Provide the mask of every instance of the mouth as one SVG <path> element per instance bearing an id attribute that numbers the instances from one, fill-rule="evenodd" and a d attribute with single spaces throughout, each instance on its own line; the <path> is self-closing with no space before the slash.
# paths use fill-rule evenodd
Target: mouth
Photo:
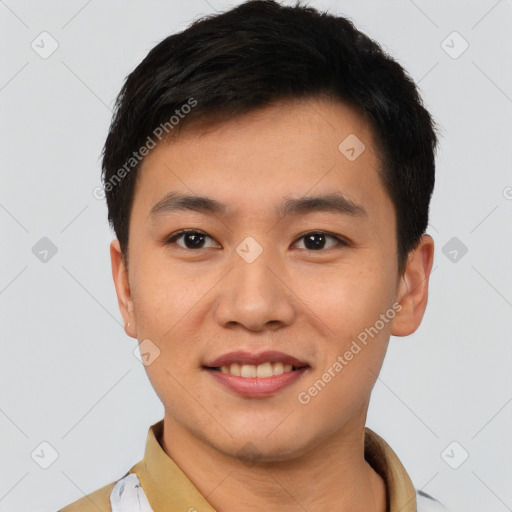
<path id="1" fill-rule="evenodd" d="M 285 353 L 276 351 L 265 351 L 258 353 L 253 353 L 243 350 L 227 353 L 208 362 L 203 367 L 210 370 L 245 378 L 267 378 L 289 372 L 297 371 L 310 366 L 304 361 Z"/>
<path id="2" fill-rule="evenodd" d="M 281 362 L 268 361 L 258 365 L 242 364 L 237 362 L 217 367 L 205 367 L 205 368 L 213 371 L 217 371 L 222 373 L 244 378 L 267 378 L 284 374 L 285 373 L 296 371 L 309 367 L 309 365 L 298 366 L 294 366 L 290 364 L 284 364 Z"/>
<path id="3" fill-rule="evenodd" d="M 271 396 L 295 382 L 311 368 L 309 364 L 282 352 L 268 351 L 257 354 L 241 351 L 223 355 L 203 366 L 214 379 L 236 394 L 248 398 L 255 398 Z"/>

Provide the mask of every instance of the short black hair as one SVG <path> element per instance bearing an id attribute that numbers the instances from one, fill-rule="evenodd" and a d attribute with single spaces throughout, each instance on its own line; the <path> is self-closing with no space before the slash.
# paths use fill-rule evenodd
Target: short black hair
<path id="1" fill-rule="evenodd" d="M 129 222 L 138 170 L 146 149 L 159 140 L 170 140 L 194 122 L 215 124 L 283 100 L 327 97 L 352 105 L 370 125 L 381 160 L 379 175 L 395 207 L 399 274 L 405 269 L 408 253 L 417 246 L 428 225 L 429 207 L 435 179 L 436 125 L 424 105 L 415 84 L 405 70 L 374 41 L 358 30 L 349 19 L 302 5 L 284 6 L 273 0 L 249 0 L 226 12 L 197 19 L 186 29 L 168 37 L 155 46 L 127 78 L 116 100 L 113 118 L 103 150 L 102 175 L 108 209 L 109 222 L 119 240 L 124 260 L 128 263 Z"/>

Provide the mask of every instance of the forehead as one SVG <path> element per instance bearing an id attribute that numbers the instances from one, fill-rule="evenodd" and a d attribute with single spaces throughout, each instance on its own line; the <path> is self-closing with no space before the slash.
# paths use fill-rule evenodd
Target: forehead
<path id="1" fill-rule="evenodd" d="M 139 170 L 133 208 L 147 217 L 169 192 L 210 197 L 226 205 L 226 213 L 238 214 L 249 208 L 253 214 L 274 213 L 282 211 L 283 199 L 338 192 L 355 204 L 365 204 L 368 211 L 381 209 L 387 197 L 379 177 L 380 158 L 374 143 L 372 128 L 352 107 L 337 101 L 318 99 L 292 100 L 254 111 L 231 120 L 205 129 L 194 123 L 185 128 L 178 138 L 167 143 L 161 143 L 146 156 Z"/>

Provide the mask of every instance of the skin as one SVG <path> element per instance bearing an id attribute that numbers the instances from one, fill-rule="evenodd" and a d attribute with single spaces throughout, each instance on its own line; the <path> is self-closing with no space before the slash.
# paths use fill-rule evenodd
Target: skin
<path id="1" fill-rule="evenodd" d="M 282 102 L 205 130 L 188 126 L 176 141 L 155 147 L 144 160 L 138 179 L 130 222 L 129 269 L 125 265 L 117 239 L 110 246 L 113 277 L 126 334 L 141 341 L 149 338 L 161 353 L 145 370 L 165 409 L 162 448 L 182 469 L 216 510 L 224 512 L 323 510 L 385 512 L 385 482 L 364 459 L 364 430 L 370 395 L 385 357 L 390 335 L 407 336 L 419 327 L 426 307 L 434 247 L 432 237 L 424 234 L 417 248 L 410 253 L 404 274 L 398 275 L 394 207 L 377 173 L 379 163 L 370 126 L 349 106 L 326 98 Z M 244 398 L 222 387 L 202 366 L 207 361 L 240 348 L 255 352 L 277 349 L 309 363 L 310 368 L 299 380 L 269 398 Z M 274 208 L 286 197 L 335 192 L 343 193 L 368 211 L 364 217 L 318 212 L 280 218 Z M 397 302 L 402 308 L 356 356 L 306 406 L 297 400 L 298 393 L 308 389 L 350 346 L 359 333 L 373 324 Z M 229 205 L 226 215 L 177 210 L 152 221 L 148 215 L 152 207 L 169 191 L 209 196 Z M 263 253 L 250 265 L 236 253 L 236 247 L 249 235 L 261 245 Z M 322 230 L 348 239 L 349 245 L 339 245 L 328 236 L 322 249 L 310 249 L 302 236 Z M 337 147 L 350 134 L 355 134 L 367 147 L 355 161 L 348 160 Z M 165 239 L 179 230 L 193 228 L 208 235 L 198 250 L 185 236 L 166 246 Z M 243 447 L 257 459 L 250 465 L 236 453 Z"/>

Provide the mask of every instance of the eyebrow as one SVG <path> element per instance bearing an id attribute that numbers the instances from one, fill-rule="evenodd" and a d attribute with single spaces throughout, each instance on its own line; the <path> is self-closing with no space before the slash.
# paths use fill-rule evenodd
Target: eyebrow
<path id="1" fill-rule="evenodd" d="M 343 215 L 348 215 L 354 217 L 367 217 L 369 212 L 361 205 L 354 202 L 347 197 L 339 193 L 332 193 L 330 194 L 311 196 L 305 196 L 297 198 L 286 198 L 277 209 L 275 213 L 283 217 L 293 215 L 306 214 L 319 211 L 331 212 Z M 225 215 L 227 209 L 227 205 L 215 199 L 209 197 L 183 194 L 178 192 L 171 192 L 153 206 L 148 216 L 153 219 L 166 214 L 181 210 L 190 210 L 208 214 L 221 215 Z"/>

